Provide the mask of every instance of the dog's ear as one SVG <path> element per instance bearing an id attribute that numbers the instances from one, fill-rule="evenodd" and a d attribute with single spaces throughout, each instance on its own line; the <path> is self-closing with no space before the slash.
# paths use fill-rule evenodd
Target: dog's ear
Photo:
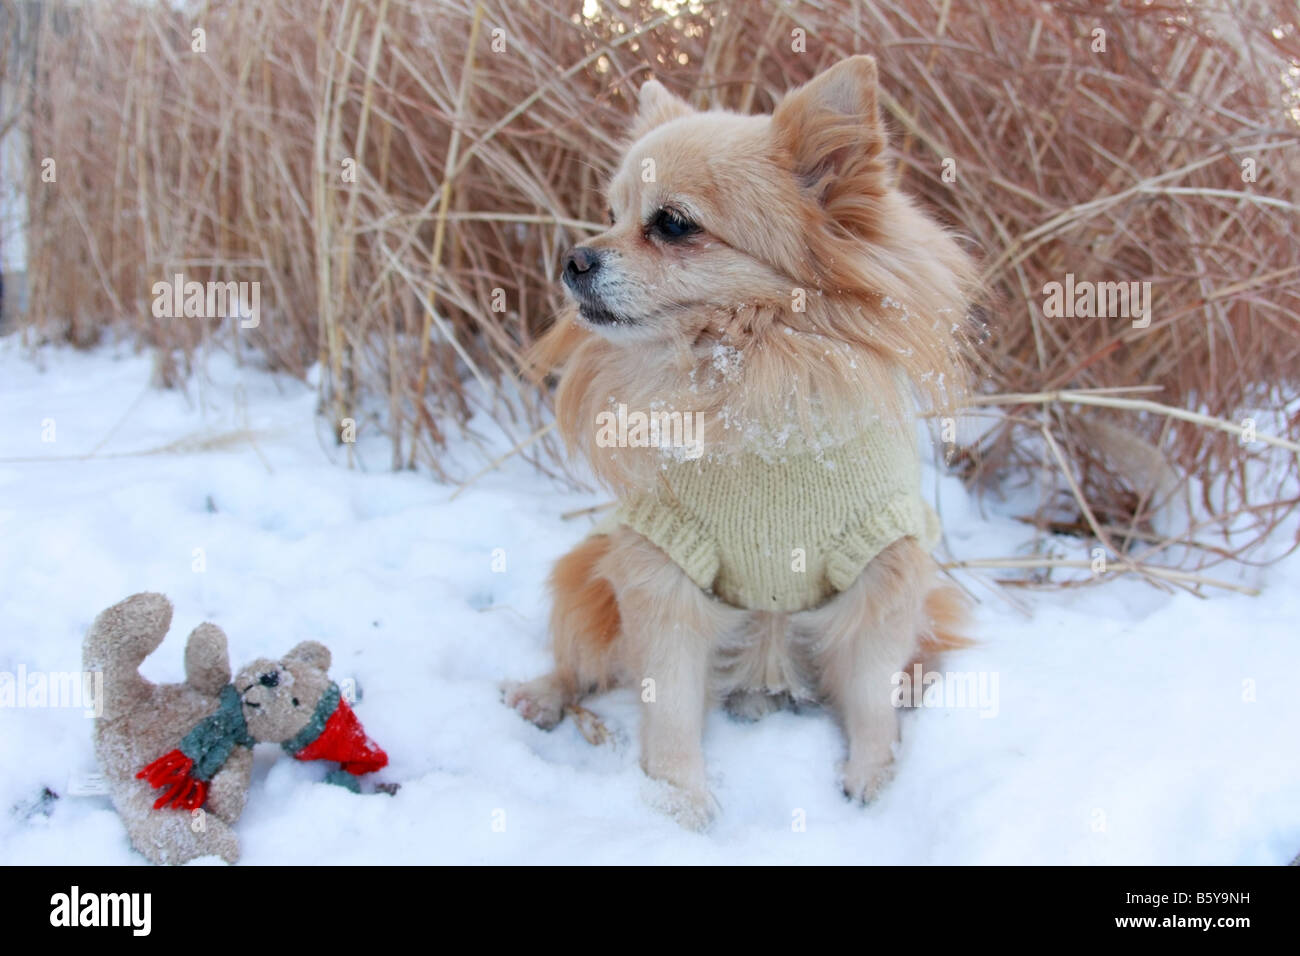
<path id="1" fill-rule="evenodd" d="M 691 114 L 694 110 L 689 104 L 669 91 L 658 80 L 650 79 L 641 86 L 638 95 L 638 114 L 632 125 L 632 134 L 634 139 L 638 139 L 651 130 L 674 119 Z"/>
<path id="2" fill-rule="evenodd" d="M 777 146 L 793 159 L 793 167 L 802 187 L 823 205 L 831 206 L 837 194 L 879 195 L 884 185 L 884 166 L 880 159 L 886 142 L 878 104 L 878 73 L 875 58 L 861 54 L 842 61 L 787 95 L 774 110 L 773 125 Z"/>

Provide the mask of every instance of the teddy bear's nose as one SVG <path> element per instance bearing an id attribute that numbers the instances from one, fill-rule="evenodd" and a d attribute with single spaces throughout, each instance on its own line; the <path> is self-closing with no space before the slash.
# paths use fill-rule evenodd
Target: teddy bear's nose
<path id="1" fill-rule="evenodd" d="M 273 688 L 278 686 L 280 682 L 280 676 L 278 672 L 270 672 L 259 676 L 259 683 L 264 686 L 269 688 Z"/>

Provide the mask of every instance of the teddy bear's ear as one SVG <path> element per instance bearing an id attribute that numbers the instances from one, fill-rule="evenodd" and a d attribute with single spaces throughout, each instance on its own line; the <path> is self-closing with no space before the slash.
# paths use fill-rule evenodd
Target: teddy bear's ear
<path id="1" fill-rule="evenodd" d="M 330 651 L 324 645 L 314 641 L 305 641 L 294 647 L 284 658 L 287 663 L 300 663 L 324 671 L 328 671 L 331 661 Z"/>

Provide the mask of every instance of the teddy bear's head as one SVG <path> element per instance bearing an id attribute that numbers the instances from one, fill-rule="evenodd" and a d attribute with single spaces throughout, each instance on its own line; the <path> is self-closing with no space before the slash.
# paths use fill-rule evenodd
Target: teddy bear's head
<path id="1" fill-rule="evenodd" d="M 305 729 L 331 685 L 328 670 L 331 659 L 328 649 L 315 641 L 306 641 L 296 646 L 280 660 L 262 659 L 253 661 L 238 672 L 232 682 L 242 701 L 244 716 L 249 734 L 258 741 L 280 743 L 291 740 Z"/>

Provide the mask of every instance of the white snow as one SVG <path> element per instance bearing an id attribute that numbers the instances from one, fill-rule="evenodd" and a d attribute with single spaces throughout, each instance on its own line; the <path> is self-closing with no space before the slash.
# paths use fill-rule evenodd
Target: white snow
<path id="1" fill-rule="evenodd" d="M 962 578 L 979 597 L 979 647 L 947 657 L 945 670 L 997 676 L 996 708 L 923 708 L 905 714 L 896 778 L 871 808 L 848 805 L 836 785 L 841 736 L 825 712 L 782 713 L 745 725 L 714 711 L 707 724 L 706 751 L 721 815 L 707 834 L 688 833 L 649 807 L 636 752 L 637 702 L 626 689 L 587 702 L 615 733 L 615 743 L 593 748 L 568 719 L 550 734 L 537 730 L 498 702 L 499 680 L 534 676 L 547 667 L 544 580 L 552 561 L 585 533 L 592 519 L 561 520 L 562 512 L 605 500 L 561 488 L 516 457 L 457 498 L 423 474 L 389 473 L 386 439 L 366 435 L 356 451 L 369 471 L 349 470 L 314 416 L 316 398 L 307 386 L 212 355 L 185 393 L 148 389 L 149 359 L 118 346 L 83 354 L 54 348 L 26 354 L 12 338 L 0 342 L 0 673 L 77 672 L 83 633 L 99 610 L 138 590 L 163 590 L 176 606 L 171 634 L 144 670 L 154 680 L 179 680 L 185 636 L 203 619 L 227 630 L 235 665 L 314 637 L 333 648 L 335 679 L 356 678 L 364 694 L 356 713 L 392 760 L 376 778 L 402 784 L 397 796 L 356 795 L 318 783 L 327 768 L 293 761 L 272 745 L 259 748 L 249 805 L 239 825 L 245 863 L 601 862 L 606 863 L 1286 863 L 1300 850 L 1300 697 L 1293 686 L 1300 663 L 1300 555 L 1255 574 L 1263 596 L 1164 594 L 1133 579 L 1064 592 L 1002 591 L 971 575 Z M 0 863 L 140 863 L 106 797 L 74 795 L 94 766 L 89 722 L 80 708 L 0 708 Z M 1028 537 L 1024 527 L 970 499 L 953 478 L 938 479 L 950 547 L 965 558 L 1013 555 Z M 125 455 L 246 425 L 262 437 L 208 450 Z M 504 549 L 505 571 L 493 572 L 493 549 Z"/>

